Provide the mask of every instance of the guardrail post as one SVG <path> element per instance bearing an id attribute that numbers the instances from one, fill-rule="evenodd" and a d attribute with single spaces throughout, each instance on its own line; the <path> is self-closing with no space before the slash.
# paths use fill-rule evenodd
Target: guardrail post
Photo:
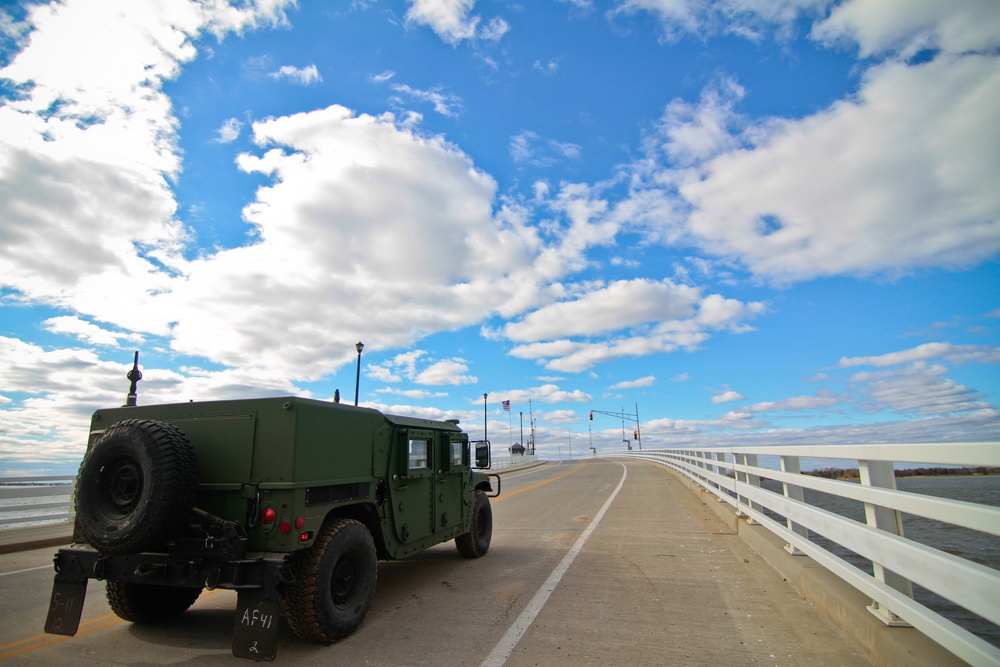
<path id="1" fill-rule="evenodd" d="M 893 463 L 886 461 L 871 461 L 859 460 L 859 470 L 862 484 L 896 491 L 896 484 Z M 864 502 L 866 521 L 869 526 L 903 537 L 902 519 L 900 512 L 889 508 Z M 873 562 L 873 574 L 876 579 L 909 597 L 913 597 L 912 583 L 904 577 L 883 567 L 880 563 Z M 867 609 L 884 623 L 890 626 L 910 627 L 910 624 L 903 620 L 882 603 L 874 599 Z"/>
<path id="2" fill-rule="evenodd" d="M 736 470 L 737 492 L 737 516 L 748 516 L 748 524 L 755 525 L 756 523 L 751 516 L 741 511 L 739 508 L 745 504 L 758 511 L 763 511 L 759 504 L 749 500 L 744 501 L 738 490 L 741 482 L 750 486 L 760 488 L 760 480 L 759 475 Z M 734 452 L 734 459 L 736 464 L 756 468 L 758 465 L 757 454 L 746 454 Z"/>
<path id="3" fill-rule="evenodd" d="M 726 502 L 722 494 L 728 494 L 728 489 L 723 488 L 720 484 L 716 484 L 716 486 L 720 492 L 717 498 L 717 502 Z M 725 476 L 729 473 L 725 466 L 715 465 L 714 470 L 717 474 Z M 715 452 L 715 460 L 724 463 L 726 462 L 726 454 L 723 452 Z"/>
<path id="4" fill-rule="evenodd" d="M 795 474 L 801 474 L 800 464 L 800 460 L 798 456 L 780 456 L 780 467 L 782 471 Z M 783 492 L 785 497 L 798 502 L 804 502 L 803 488 L 800 486 L 783 482 Z M 786 518 L 787 526 L 791 531 L 808 540 L 808 530 L 804 527 Z M 807 554 L 790 543 L 786 543 L 784 547 L 787 552 L 794 556 L 800 556 Z"/>

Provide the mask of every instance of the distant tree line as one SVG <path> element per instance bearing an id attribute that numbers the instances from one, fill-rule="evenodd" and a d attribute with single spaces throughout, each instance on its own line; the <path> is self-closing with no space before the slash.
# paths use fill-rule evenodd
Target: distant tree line
<path id="1" fill-rule="evenodd" d="M 907 469 L 894 471 L 897 478 L 908 477 L 952 476 L 987 475 L 1000 475 L 1000 467 L 975 466 L 975 467 L 946 468 L 940 467 Z M 833 479 L 857 479 L 861 477 L 858 468 L 841 469 L 837 468 L 824 468 L 805 472 L 803 474 Z"/>

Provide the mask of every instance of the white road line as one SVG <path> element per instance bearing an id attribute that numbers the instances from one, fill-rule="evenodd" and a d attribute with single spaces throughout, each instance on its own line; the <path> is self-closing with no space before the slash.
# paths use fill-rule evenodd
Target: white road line
<path id="1" fill-rule="evenodd" d="M 492 651 L 481 664 L 481 667 L 501 667 L 514 650 L 519 641 L 530 627 L 572 563 L 602 519 L 623 486 L 627 476 L 627 468 L 620 462 L 616 462 L 623 467 L 623 474 L 618 485 L 589 525 L 553 571 Z"/>
<path id="2" fill-rule="evenodd" d="M 0 573 L 0 576 L 4 576 L 24 573 L 44 569 L 53 569 L 53 564 L 48 564 L 50 565 L 41 566 L 8 572 Z"/>

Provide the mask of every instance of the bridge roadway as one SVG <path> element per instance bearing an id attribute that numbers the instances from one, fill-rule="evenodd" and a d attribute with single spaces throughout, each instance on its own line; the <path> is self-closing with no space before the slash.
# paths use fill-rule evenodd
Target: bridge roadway
<path id="1" fill-rule="evenodd" d="M 303 665 L 506 665 L 510 666 L 663 665 L 867 665 L 871 663 L 703 503 L 678 477 L 649 463 L 600 460 L 553 463 L 503 474 L 503 494 L 492 502 L 495 522 L 491 551 L 481 560 L 462 559 L 450 542 L 404 561 L 379 563 L 377 593 L 367 618 L 356 634 L 327 647 L 300 641 L 284 626 L 275 663 Z M 0 660 L 19 665 L 185 665 L 252 664 L 229 654 L 236 596 L 230 591 L 206 591 L 182 617 L 154 626 L 134 626 L 121 621 L 108 610 L 101 583 L 91 582 L 80 631 L 74 639 L 41 634 L 52 580 L 52 547 L 0 554 Z"/>

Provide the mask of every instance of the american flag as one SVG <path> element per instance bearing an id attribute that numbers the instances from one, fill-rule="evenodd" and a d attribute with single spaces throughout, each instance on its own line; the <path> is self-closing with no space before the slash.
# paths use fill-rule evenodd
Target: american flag
<path id="1" fill-rule="evenodd" d="M 503 409 L 506 411 L 510 411 L 510 400 L 503 400 L 502 403 Z"/>

